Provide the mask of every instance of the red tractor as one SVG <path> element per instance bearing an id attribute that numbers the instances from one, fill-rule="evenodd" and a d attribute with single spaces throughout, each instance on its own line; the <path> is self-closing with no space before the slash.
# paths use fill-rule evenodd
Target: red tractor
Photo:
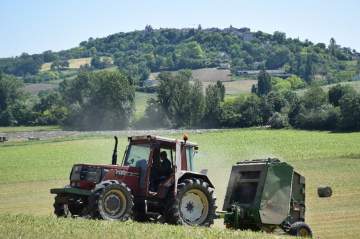
<path id="1" fill-rule="evenodd" d="M 128 137 L 129 144 L 126 149 L 121 165 L 117 165 L 117 137 L 115 137 L 115 145 L 111 165 L 75 164 L 72 169 L 70 176 L 70 185 L 63 188 L 51 189 L 51 193 L 56 195 L 54 204 L 55 214 L 59 217 L 77 217 L 96 218 L 108 220 L 123 220 L 132 219 L 138 221 L 156 220 L 171 224 L 180 224 L 204 226 L 210 226 L 216 216 L 216 212 L 214 186 L 205 174 L 193 172 L 193 160 L 198 148 L 196 144 L 189 142 L 186 136 L 181 140 L 171 139 L 157 136 L 145 135 Z"/>

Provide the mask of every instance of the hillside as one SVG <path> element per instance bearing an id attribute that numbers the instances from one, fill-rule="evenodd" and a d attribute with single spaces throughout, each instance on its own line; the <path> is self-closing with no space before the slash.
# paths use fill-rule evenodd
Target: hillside
<path id="1" fill-rule="evenodd" d="M 308 82 L 318 79 L 328 83 L 351 80 L 358 72 L 359 65 L 357 61 L 360 54 L 348 47 L 340 47 L 333 38 L 329 45 L 296 39 L 288 38 L 285 33 L 277 32 L 270 34 L 259 31 L 253 32 L 248 28 L 236 28 L 232 27 L 223 29 L 214 28 L 206 29 L 197 28 L 171 29 L 166 28 L 154 29 L 149 25 L 143 30 L 124 33 L 116 33 L 103 38 L 91 39 L 81 42 L 79 46 L 71 49 L 58 52 L 47 51 L 40 54 L 29 55 L 25 53 L 18 57 L 0 59 L 0 71 L 21 77 L 27 82 L 33 82 L 50 78 L 43 72 L 50 69 L 52 64 L 55 71 L 65 71 L 71 69 L 77 69 L 82 65 L 91 65 L 91 70 L 116 66 L 129 74 L 138 83 L 148 78 L 150 73 L 168 70 L 175 70 L 187 68 L 193 69 L 219 67 L 230 70 L 235 75 L 244 70 L 256 70 L 264 67 L 268 69 L 279 69 L 283 72 L 300 76 Z M 39 73 L 40 77 L 35 78 Z"/>

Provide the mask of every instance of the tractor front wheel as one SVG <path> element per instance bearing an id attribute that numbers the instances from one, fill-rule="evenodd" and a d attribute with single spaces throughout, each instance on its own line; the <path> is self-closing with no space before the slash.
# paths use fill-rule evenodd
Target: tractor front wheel
<path id="1" fill-rule="evenodd" d="M 193 178 L 195 179 L 186 179 L 179 182 L 178 187 L 177 195 L 170 202 L 166 210 L 165 217 L 166 222 L 171 224 L 175 224 L 197 226 L 209 226 L 213 224 L 216 217 L 215 211 L 216 209 L 215 203 L 216 199 L 215 195 L 214 190 L 209 184 L 199 179 Z"/>
<path id="2" fill-rule="evenodd" d="M 133 197 L 130 189 L 123 183 L 112 183 L 104 188 L 99 195 L 98 201 L 98 205 L 97 205 L 100 218 L 107 220 L 119 220 L 124 221 L 129 219 L 132 213 L 132 209 L 134 204 L 133 201 Z"/>

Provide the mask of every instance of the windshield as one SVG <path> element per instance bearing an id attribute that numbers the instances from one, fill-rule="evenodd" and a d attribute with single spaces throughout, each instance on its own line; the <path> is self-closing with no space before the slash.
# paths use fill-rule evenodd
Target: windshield
<path id="1" fill-rule="evenodd" d="M 142 164 L 147 164 L 148 158 L 149 160 L 150 149 L 150 145 L 148 144 L 138 144 L 134 145 L 130 145 L 128 149 L 127 155 L 124 164 L 124 166 L 141 167 Z"/>

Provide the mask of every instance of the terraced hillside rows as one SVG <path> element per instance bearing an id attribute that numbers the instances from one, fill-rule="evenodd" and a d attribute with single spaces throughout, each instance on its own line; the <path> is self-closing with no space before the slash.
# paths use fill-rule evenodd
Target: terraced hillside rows
<path id="1" fill-rule="evenodd" d="M 208 167 L 210 177 L 214 182 L 218 199 L 218 206 L 221 208 L 230 171 L 231 165 L 241 160 L 269 157 L 277 157 L 290 163 L 302 174 L 306 177 L 307 209 L 307 221 L 313 229 L 315 236 L 321 238 L 356 238 L 360 233 L 360 194 L 359 190 L 360 173 L 360 133 L 338 133 L 307 131 L 248 129 L 237 129 L 212 132 L 194 133 L 190 134 L 190 140 L 199 143 L 200 148 L 195 167 L 198 171 Z M 138 238 L 139 233 L 136 228 L 148 235 L 154 235 L 158 238 L 172 237 L 185 238 L 191 237 L 196 238 L 216 238 L 220 237 L 233 238 L 263 238 L 263 234 L 245 234 L 248 232 L 239 232 L 225 231 L 220 220 L 215 223 L 216 230 L 165 226 L 161 225 L 125 223 L 115 223 L 80 220 L 62 220 L 52 219 L 52 206 L 53 196 L 49 194 L 49 188 L 62 186 L 68 183 L 68 177 L 72 164 L 81 162 L 86 163 L 110 163 L 113 141 L 111 136 L 79 136 L 61 139 L 27 142 L 9 142 L 0 145 L 0 237 L 6 233 L 11 238 L 35 238 L 40 234 L 50 238 L 58 238 L 62 235 L 73 235 L 82 238 L 88 235 L 98 235 L 108 229 L 109 233 L 104 233 L 111 238 L 110 232 L 119 233 L 127 232 L 129 238 Z M 320 185 L 329 185 L 333 187 L 334 195 L 329 198 L 321 199 L 317 197 L 316 188 Z M 122 136 L 119 145 L 119 149 L 124 150 L 126 143 L 126 138 Z M 24 214 L 29 216 L 13 216 L 17 214 Z M 170 137 L 181 137 L 179 133 Z M 14 230 L 15 225 L 22 230 Z"/>

